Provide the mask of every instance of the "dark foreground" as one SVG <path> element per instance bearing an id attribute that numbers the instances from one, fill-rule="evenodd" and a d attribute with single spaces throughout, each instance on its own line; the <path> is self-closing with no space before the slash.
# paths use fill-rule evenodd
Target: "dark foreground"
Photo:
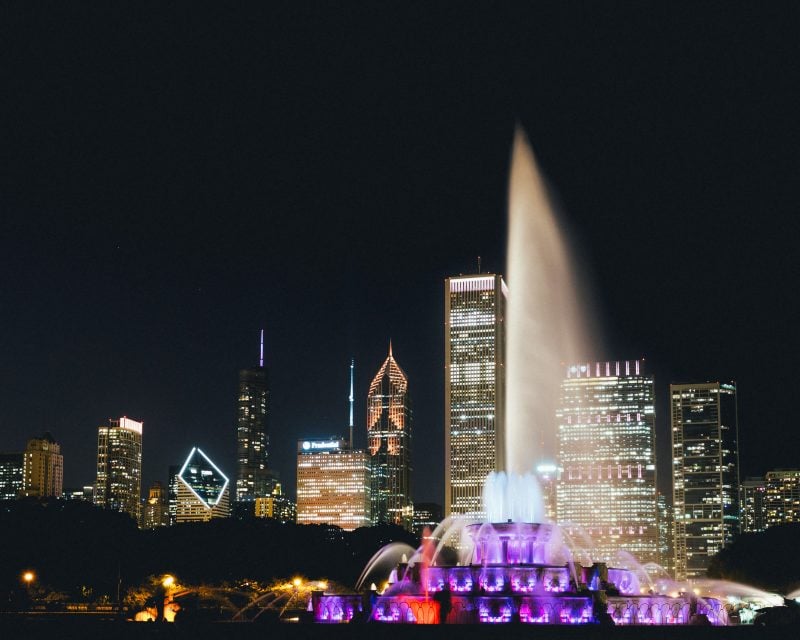
<path id="1" fill-rule="evenodd" d="M 625 640 L 639 640 L 705 639 L 726 640 L 794 637 L 797 629 L 784 627 L 760 628 L 750 626 L 734 627 L 692 627 L 688 626 L 654 627 L 628 627 L 509 625 L 447 625 L 443 626 L 366 624 L 358 625 L 268 624 L 212 622 L 200 624 L 167 624 L 118 622 L 109 620 L 88 619 L 78 616 L 59 619 L 28 619 L 0 616 L 0 638 L 7 640 L 19 638 L 47 638 L 51 640 L 87 639 L 130 640 L 164 640 L 185 638 L 195 640 L 256 640 L 345 640 L 350 639 L 397 640 L 511 640 L 515 639 L 576 640 L 604 638 L 619 638 Z"/>

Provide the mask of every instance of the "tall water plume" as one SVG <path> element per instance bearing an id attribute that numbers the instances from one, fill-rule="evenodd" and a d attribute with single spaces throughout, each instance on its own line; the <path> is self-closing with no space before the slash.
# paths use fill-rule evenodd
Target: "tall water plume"
<path id="1" fill-rule="evenodd" d="M 529 472 L 544 456 L 553 456 L 555 444 L 555 416 L 565 364 L 587 356 L 587 329 L 572 258 L 525 133 L 519 126 L 515 133 L 509 184 L 508 207 L 509 213 L 507 274 L 509 291 L 507 315 L 506 392 L 506 471 L 519 474 Z"/>

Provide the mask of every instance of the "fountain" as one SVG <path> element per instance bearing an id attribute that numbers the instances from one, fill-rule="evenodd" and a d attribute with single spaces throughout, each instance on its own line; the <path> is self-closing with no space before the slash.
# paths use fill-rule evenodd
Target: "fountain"
<path id="1" fill-rule="evenodd" d="M 388 623 L 505 623 L 570 625 L 600 623 L 626 625 L 728 624 L 727 609 L 714 590 L 700 592 L 666 579 L 654 583 L 650 576 L 656 574 L 639 565 L 630 554 L 621 554 L 618 568 L 595 562 L 558 525 L 544 522 L 541 495 L 532 471 L 535 461 L 553 452 L 552 427 L 559 390 L 561 363 L 584 356 L 589 339 L 571 258 L 523 131 L 516 129 L 509 187 L 509 285 L 508 313 L 506 459 L 509 472 L 490 473 L 483 490 L 483 519 L 450 516 L 424 538 L 422 546 L 410 556 L 406 553 L 393 568 L 386 589 L 343 595 L 314 592 L 308 606 L 317 622 L 369 621 Z M 401 551 L 397 546 L 375 555 L 359 581 L 366 585 L 367 573 Z"/>
<path id="2" fill-rule="evenodd" d="M 333 595 L 315 592 L 308 606 L 317 622 L 343 622 L 360 619 L 386 623 L 414 623 L 421 624 L 454 623 L 589 624 L 603 622 L 625 625 L 662 624 L 688 624 L 702 615 L 713 625 L 725 625 L 728 621 L 725 605 L 716 598 L 699 596 L 690 590 L 670 595 L 656 592 L 643 583 L 641 568 L 610 568 L 602 563 L 583 565 L 575 561 L 568 539 L 557 524 L 532 522 L 537 513 L 529 511 L 530 521 L 509 519 L 499 522 L 481 522 L 466 518 L 451 518 L 424 537 L 423 545 L 407 560 L 404 556 L 391 573 L 388 586 L 380 595 L 375 589 L 368 594 Z M 515 477 L 499 473 L 488 477 L 483 499 L 495 501 L 484 505 L 485 512 L 495 515 L 520 513 L 524 503 L 535 503 L 536 479 Z M 383 557 L 379 552 L 370 564 Z M 396 554 L 399 549 L 391 548 L 388 552 Z"/>

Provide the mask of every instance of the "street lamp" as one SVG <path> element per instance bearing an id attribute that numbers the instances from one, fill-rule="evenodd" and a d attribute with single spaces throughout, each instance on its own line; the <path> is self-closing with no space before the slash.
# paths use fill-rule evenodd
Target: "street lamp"
<path id="1" fill-rule="evenodd" d="M 27 570 L 21 576 L 26 588 L 27 607 L 30 607 L 31 599 L 30 592 L 30 588 L 31 584 L 36 578 L 34 571 Z"/>

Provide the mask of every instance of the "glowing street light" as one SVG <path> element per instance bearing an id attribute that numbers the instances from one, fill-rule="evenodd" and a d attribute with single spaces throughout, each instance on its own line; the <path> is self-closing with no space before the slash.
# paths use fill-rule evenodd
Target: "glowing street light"
<path id="1" fill-rule="evenodd" d="M 299 588 L 302 584 L 302 579 L 298 577 L 293 579 L 293 584 L 295 588 Z"/>
<path id="2" fill-rule="evenodd" d="M 171 587 L 175 584 L 175 579 L 172 575 L 166 574 L 162 580 L 162 584 L 165 589 L 169 589 Z"/>
<path id="3" fill-rule="evenodd" d="M 35 574 L 31 571 L 27 571 L 23 573 L 22 578 L 24 582 L 25 582 L 27 586 L 30 586 L 31 582 L 35 579 Z"/>

